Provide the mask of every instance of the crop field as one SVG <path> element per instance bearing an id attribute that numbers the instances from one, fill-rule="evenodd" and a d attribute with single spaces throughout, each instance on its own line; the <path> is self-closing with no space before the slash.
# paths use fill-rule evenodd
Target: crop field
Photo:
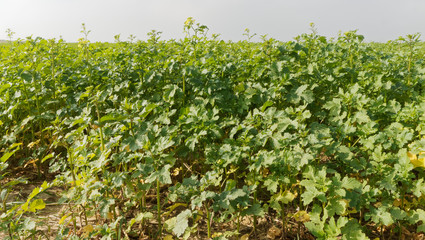
<path id="1" fill-rule="evenodd" d="M 385 43 L 367 43 L 354 31 L 343 33 L 333 39 L 320 36 L 315 29 L 286 43 L 263 36 L 259 42 L 253 42 L 247 29 L 244 42 L 224 42 L 217 35 L 207 36 L 207 27 L 188 20 L 184 26 L 186 37 L 179 40 L 162 40 L 159 32 L 151 31 L 147 41 L 120 41 L 117 36 L 116 43 L 91 43 L 88 38 L 90 32 L 83 28 L 84 37 L 76 44 L 30 37 L 24 40 L 2 43 L 0 50 L 0 238 L 9 239 L 309 239 L 335 240 L 394 239 L 424 239 L 425 226 L 425 47 L 416 33 Z"/>

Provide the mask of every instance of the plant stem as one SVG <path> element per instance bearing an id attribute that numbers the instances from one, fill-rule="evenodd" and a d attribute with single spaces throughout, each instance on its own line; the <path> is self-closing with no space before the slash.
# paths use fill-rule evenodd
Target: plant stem
<path id="1" fill-rule="evenodd" d="M 257 228 L 257 217 L 255 214 L 253 217 L 253 228 L 255 236 L 257 232 L 257 230 L 256 232 Z M 257 189 L 254 190 L 253 205 L 257 204 Z M 254 173 L 254 185 L 256 182 L 256 173 Z"/>
<path id="2" fill-rule="evenodd" d="M 285 207 L 283 203 L 282 202 L 281 209 L 282 225 L 282 229 L 283 239 L 285 239 L 286 235 L 286 231 L 287 227 L 286 224 L 287 224 L 286 222 Z"/>
<path id="3" fill-rule="evenodd" d="M 208 204 L 206 204 L 205 207 L 205 209 L 207 217 L 207 235 L 210 240 L 211 237 L 211 222 L 209 210 Z"/>
<path id="4" fill-rule="evenodd" d="M 384 240 L 383 229 L 383 225 L 381 225 L 380 230 L 380 236 L 382 240 Z"/>
<path id="5" fill-rule="evenodd" d="M 237 233 L 239 236 L 240 232 L 240 214 L 238 211 L 237 220 Z"/>
<path id="6" fill-rule="evenodd" d="M 104 142 L 103 129 L 103 128 L 100 124 L 99 129 L 101 141 L 101 151 L 103 152 L 105 149 Z M 100 123 L 100 114 L 97 102 L 95 103 L 96 107 L 97 114 L 99 125 Z"/>
<path id="7" fill-rule="evenodd" d="M 157 201 L 157 211 L 158 217 L 157 215 L 158 227 L 158 236 L 159 238 L 162 231 L 162 227 L 161 212 L 161 207 L 160 190 L 160 182 L 158 178 L 156 181 Z"/>
<path id="8" fill-rule="evenodd" d="M 71 170 L 71 174 L 73 179 L 74 185 L 76 185 L 76 178 L 75 174 L 74 167 L 73 152 L 72 152 L 71 148 L 67 148 L 67 150 L 69 154 L 69 162 Z"/>

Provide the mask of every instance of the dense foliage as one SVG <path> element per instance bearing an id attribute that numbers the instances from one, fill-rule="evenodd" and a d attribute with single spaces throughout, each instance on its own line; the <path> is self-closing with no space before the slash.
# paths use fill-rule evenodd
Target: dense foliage
<path id="1" fill-rule="evenodd" d="M 267 221 L 278 230 L 281 237 L 291 239 L 297 236 L 304 240 L 310 234 L 319 239 L 338 239 L 401 238 L 407 232 L 425 232 L 425 167 L 421 153 L 425 151 L 425 65 L 417 34 L 383 44 L 363 43 L 363 36 L 348 31 L 335 39 L 328 39 L 314 32 L 296 37 L 294 41 L 282 42 L 264 37 L 260 43 L 246 41 L 228 42 L 206 35 L 207 28 L 189 20 L 185 25 L 187 37 L 181 40 L 160 40 L 160 33 L 152 31 L 148 41 L 118 41 L 114 44 L 90 43 L 86 35 L 76 44 L 67 44 L 62 41 L 33 38 L 0 45 L 0 147 L 1 151 L 0 172 L 0 230 L 13 240 L 33 236 L 49 237 L 38 228 L 44 223 L 36 215 L 47 205 L 38 195 L 56 185 L 64 189 L 59 203 L 66 207 L 59 220 L 60 228 L 54 233 L 57 239 L 101 238 L 106 239 L 135 239 L 144 236 L 151 238 L 195 238 L 203 228 L 206 238 L 226 239 L 242 236 L 241 221 L 248 219 L 252 223 L 251 237 L 256 235 L 259 221 Z M 33 164 L 40 180 L 49 172 L 56 177 L 34 190 L 25 202 L 16 203 L 8 196 L 15 186 L 27 183 L 27 178 L 13 176 L 14 169 L 26 167 L 30 171 Z M 216 227 L 233 221 L 224 229 Z"/>

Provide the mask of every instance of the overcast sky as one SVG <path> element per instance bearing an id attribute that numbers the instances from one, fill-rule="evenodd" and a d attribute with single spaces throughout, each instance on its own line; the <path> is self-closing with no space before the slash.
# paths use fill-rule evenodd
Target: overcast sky
<path id="1" fill-rule="evenodd" d="M 0 0 L 0 39 L 7 39 L 6 29 L 10 29 L 16 33 L 14 38 L 24 38 L 28 36 L 48 38 L 62 38 L 69 42 L 74 42 L 83 36 L 80 32 L 82 23 L 86 24 L 87 28 L 92 31 L 89 36 L 90 41 L 103 41 L 114 42 L 114 35 L 121 34 L 121 40 L 126 40 L 130 34 L 136 35 L 137 39 L 145 40 L 149 31 L 153 30 L 163 31 L 162 39 L 183 38 L 183 25 L 187 17 L 193 17 L 196 21 L 209 27 L 209 33 L 216 33 L 221 35 L 220 39 L 237 41 L 245 39 L 243 33 L 245 28 L 249 28 L 251 32 L 285 41 L 291 40 L 296 36 L 303 33 L 309 33 L 309 23 L 314 22 L 320 35 L 332 37 L 337 36 L 339 31 L 345 31 L 358 29 L 358 33 L 364 35 L 366 41 L 378 41 L 385 42 L 405 35 L 419 32 L 425 35 L 425 0 L 114 0 Z"/>

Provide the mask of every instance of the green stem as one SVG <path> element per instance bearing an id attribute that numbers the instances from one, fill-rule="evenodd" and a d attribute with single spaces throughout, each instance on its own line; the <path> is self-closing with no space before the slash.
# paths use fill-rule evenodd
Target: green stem
<path id="1" fill-rule="evenodd" d="M 88 220 L 87 213 L 86 209 L 83 204 L 80 204 L 81 208 L 82 206 L 84 216 L 85 224 L 86 225 L 88 225 Z"/>
<path id="2" fill-rule="evenodd" d="M 70 205 L 71 210 L 72 214 L 73 227 L 74 231 L 74 235 L 78 234 L 77 233 L 77 227 L 76 218 L 74 213 L 74 209 L 71 208 L 71 207 Z"/>
<path id="3" fill-rule="evenodd" d="M 255 214 L 253 217 L 253 228 L 255 236 L 257 232 L 257 230 L 256 232 L 257 228 L 257 217 Z M 253 201 L 253 205 L 257 204 L 257 189 L 255 189 L 254 192 Z M 254 184 L 256 184 L 256 174 L 254 171 Z"/>
<path id="4" fill-rule="evenodd" d="M 205 209 L 207 217 L 207 233 L 208 239 L 211 239 L 211 222 L 209 210 L 208 204 L 206 204 L 205 207 Z"/>
<path id="5" fill-rule="evenodd" d="M 382 240 L 384 240 L 383 229 L 383 225 L 381 225 L 380 230 L 380 235 Z"/>
<path id="6" fill-rule="evenodd" d="M 158 178 L 156 181 L 157 201 L 157 211 L 158 217 L 157 215 L 158 225 L 158 236 L 159 238 L 162 231 L 162 227 L 161 212 L 161 207 L 160 190 L 160 182 Z"/>
<path id="7" fill-rule="evenodd" d="M 405 189 L 403 189 L 401 203 L 401 209 L 404 210 L 404 203 L 405 193 Z M 399 230 L 399 234 L 398 239 L 401 240 L 402 238 L 402 227 L 400 222 L 398 222 Z"/>
<path id="8" fill-rule="evenodd" d="M 411 77 L 411 64 L 413 56 L 413 50 L 414 49 L 410 48 L 410 53 L 408 63 L 408 80 L 407 85 L 410 85 Z"/>
<path id="9" fill-rule="evenodd" d="M 118 236 L 118 240 L 122 239 L 121 238 L 122 226 L 122 220 L 120 220 L 119 227 Z"/>
<path id="10" fill-rule="evenodd" d="M 237 220 L 237 233 L 239 236 L 240 232 L 240 214 L 238 211 Z"/>
<path id="11" fill-rule="evenodd" d="M 38 177 L 39 179 L 41 176 L 41 162 L 40 160 L 36 161 L 36 162 Z M 43 123 L 44 122 L 40 121 L 40 132 L 41 134 L 40 138 L 40 142 L 43 143 L 44 135 L 43 128 Z M 36 96 L 36 100 L 37 110 L 38 115 L 41 115 L 40 105 L 39 101 L 38 96 Z"/>
<path id="12" fill-rule="evenodd" d="M 8 190 L 4 200 L 3 201 L 3 211 L 6 213 L 7 210 L 6 209 L 7 205 L 6 207 L 6 203 L 9 193 L 11 192 Z M 8 225 L 8 230 L 9 236 L 12 240 L 13 239 L 12 234 L 11 227 L 9 223 Z"/>
<path id="13" fill-rule="evenodd" d="M 56 89 L 57 85 L 55 75 L 55 57 L 53 52 L 52 57 L 51 74 L 53 86 L 53 98 L 55 101 L 54 105 L 55 115 L 56 117 L 56 114 L 58 106 L 56 100 Z"/>
<path id="14" fill-rule="evenodd" d="M 115 231 L 117 236 L 117 240 L 120 240 L 121 238 L 120 225 L 119 225 L 115 227 Z M 115 205 L 113 211 L 114 217 L 115 221 L 117 218 L 117 214 L 115 208 L 116 208 Z M 120 222 L 121 224 L 121 221 Z"/>
<path id="15" fill-rule="evenodd" d="M 67 150 L 69 154 L 69 162 L 71 170 L 71 174 L 73 179 L 74 185 L 76 185 L 76 179 L 74 166 L 73 153 L 71 149 L 69 148 L 67 148 Z"/>
<path id="16" fill-rule="evenodd" d="M 286 235 L 286 230 L 287 228 L 286 223 L 287 225 L 286 221 L 285 208 L 285 206 L 283 202 L 281 205 L 281 211 L 282 225 L 282 229 L 283 239 L 285 239 Z"/>
<path id="17" fill-rule="evenodd" d="M 183 92 L 183 96 L 185 96 L 185 77 L 183 74 L 183 90 L 182 88 Z"/>
<path id="18" fill-rule="evenodd" d="M 301 209 L 302 203 L 301 193 L 302 189 L 301 190 L 301 185 L 300 185 L 298 190 L 299 192 L 298 191 L 299 199 L 298 208 Z M 300 237 L 301 233 L 301 222 L 298 222 L 297 233 L 297 239 L 299 240 L 301 236 Z"/>
<path id="19" fill-rule="evenodd" d="M 104 139 L 103 132 L 103 128 L 100 124 L 99 129 L 101 141 L 101 151 L 103 152 L 105 150 Z M 97 102 L 95 103 L 96 107 L 97 114 L 99 125 L 100 123 L 100 114 Z"/>

